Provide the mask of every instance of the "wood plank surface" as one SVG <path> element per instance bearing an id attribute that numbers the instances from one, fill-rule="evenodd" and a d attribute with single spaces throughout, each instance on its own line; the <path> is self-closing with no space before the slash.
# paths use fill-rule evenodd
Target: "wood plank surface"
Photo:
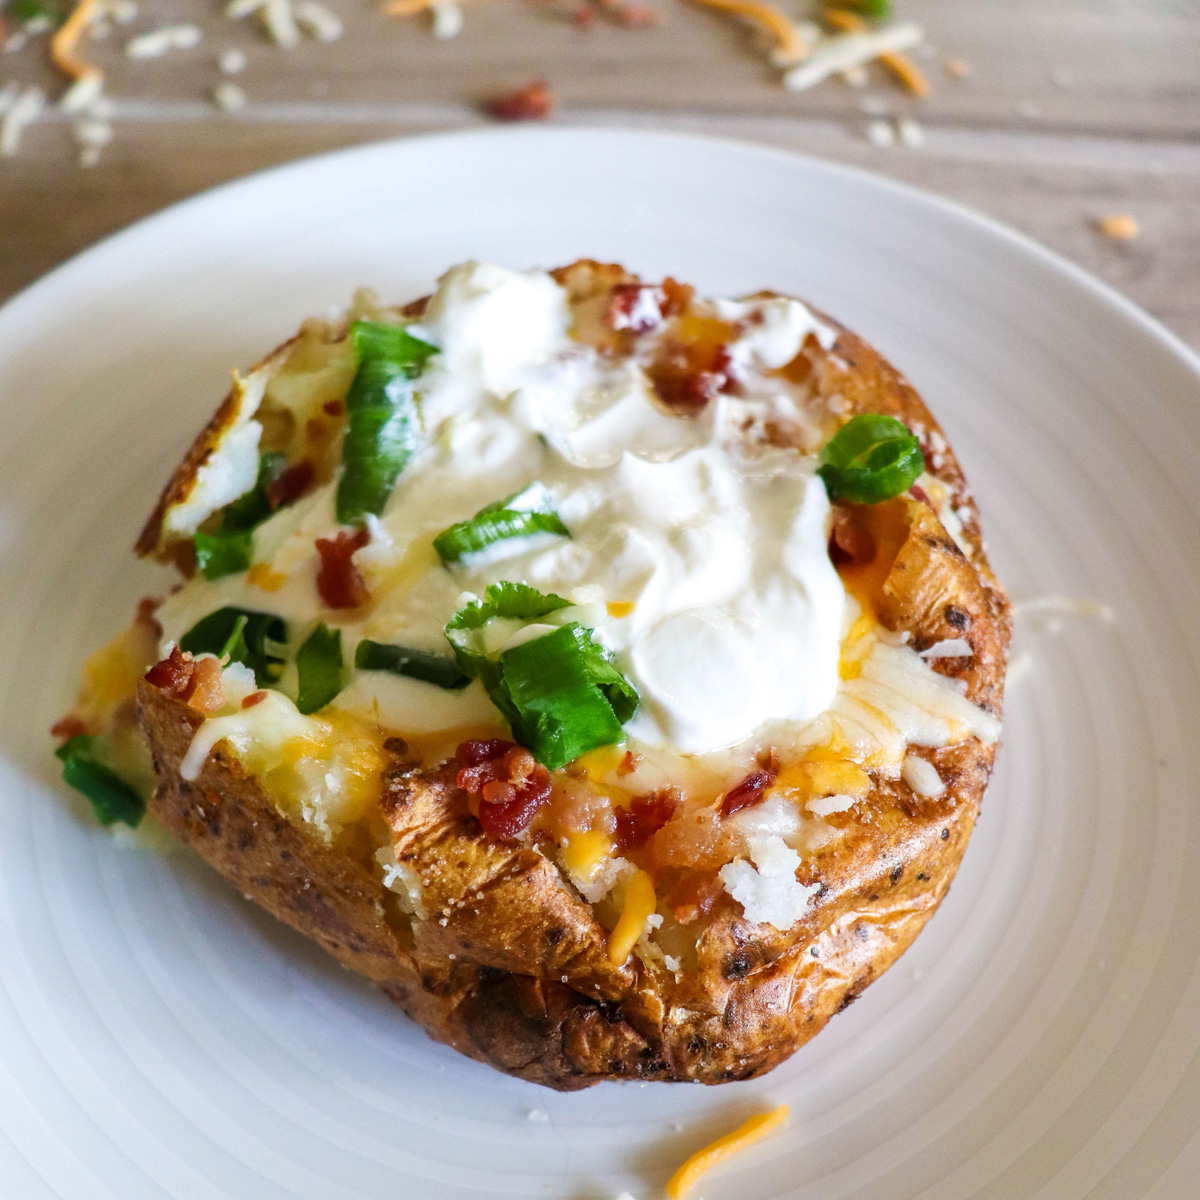
<path id="1" fill-rule="evenodd" d="M 84 48 L 108 72 L 107 92 L 116 101 L 115 138 L 95 168 L 81 169 L 69 122 L 57 111 L 27 130 L 18 156 L 0 160 L 0 299 L 102 236 L 198 190 L 263 167 L 365 140 L 483 124 L 486 99 L 538 76 L 549 80 L 560 102 L 555 121 L 705 132 L 791 148 L 859 165 L 940 193 L 1000 218 L 1060 251 L 1121 289 L 1200 348 L 1200 98 L 1200 5 L 1191 0 L 896 0 L 897 15 L 923 24 L 929 44 L 918 58 L 934 83 L 931 97 L 917 102 L 874 67 L 870 86 L 860 90 L 832 80 L 800 95 L 784 91 L 742 25 L 683 0 L 646 0 L 667 17 L 660 28 L 575 27 L 572 0 L 467 0 L 465 30 L 451 42 L 432 39 L 426 18 L 386 20 L 372 3 L 326 0 L 345 19 L 345 37 L 330 45 L 307 41 L 289 51 L 269 43 L 253 20 L 232 21 L 208 0 L 144 0 L 137 21 Z M 149 61 L 130 61 L 121 52 L 129 36 L 180 21 L 195 22 L 205 33 L 198 47 Z M 36 84 L 55 97 L 62 84 L 45 62 L 43 38 L 0 58 L 0 83 Z M 236 78 L 250 104 L 232 117 L 211 104 L 221 51 L 243 49 L 249 66 Z M 912 114 L 919 119 L 925 142 L 920 148 L 874 147 L 866 138 L 872 121 Z M 1133 242 L 1115 243 L 1098 235 L 1095 218 L 1118 211 L 1133 214 L 1143 230 Z M 970 76 L 952 81 L 942 70 L 947 55 L 971 64 Z"/>

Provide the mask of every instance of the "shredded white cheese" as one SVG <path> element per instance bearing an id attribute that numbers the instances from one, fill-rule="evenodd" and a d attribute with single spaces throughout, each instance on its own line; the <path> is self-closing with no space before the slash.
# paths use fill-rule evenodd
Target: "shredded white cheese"
<path id="1" fill-rule="evenodd" d="M 919 652 L 921 658 L 928 660 L 947 658 L 973 657 L 973 650 L 970 643 L 965 638 L 959 637 L 940 641 Z"/>
<path id="2" fill-rule="evenodd" d="M 931 798 L 942 794 L 945 790 L 945 785 L 934 766 L 925 759 L 909 754 L 904 761 L 901 774 L 903 782 L 909 786 L 913 792 L 921 796 Z"/>
<path id="3" fill-rule="evenodd" d="M 780 930 L 787 930 L 802 917 L 810 898 L 820 891 L 820 885 L 802 885 L 794 875 L 800 864 L 800 855 L 776 835 L 750 838 L 749 846 L 752 863 L 740 859 L 722 867 L 719 874 L 726 891 L 742 905 L 746 919 L 751 922 L 770 924 Z"/>
<path id="4" fill-rule="evenodd" d="M 922 28 L 914 23 L 907 22 L 895 24 L 869 33 L 851 33 L 827 38 L 802 62 L 787 72 L 783 78 L 784 86 L 791 90 L 805 90 L 833 75 L 865 65 L 885 53 L 907 50 L 921 42 L 924 36 Z"/>

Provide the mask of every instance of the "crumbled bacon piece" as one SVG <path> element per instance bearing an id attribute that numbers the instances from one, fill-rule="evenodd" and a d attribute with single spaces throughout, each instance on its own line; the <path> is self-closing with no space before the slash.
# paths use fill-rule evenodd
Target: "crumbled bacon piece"
<path id="1" fill-rule="evenodd" d="M 660 325 L 664 319 L 663 308 L 667 299 L 661 286 L 628 281 L 616 284 L 611 290 L 609 305 L 604 318 L 604 323 L 614 330 L 628 330 L 634 333 L 646 332 Z"/>
<path id="2" fill-rule="evenodd" d="M 264 690 L 259 690 L 243 698 L 241 702 L 241 709 L 247 709 L 253 707 L 267 699 L 268 692 Z"/>
<path id="3" fill-rule="evenodd" d="M 501 739 L 482 739 L 462 743 L 456 751 L 460 768 L 456 777 L 457 784 L 471 795 L 479 798 L 478 816 L 485 833 L 496 839 L 514 838 L 525 829 L 551 794 L 550 772 L 535 760 L 527 749 Z"/>
<path id="4" fill-rule="evenodd" d="M 664 404 L 688 412 L 696 412 L 702 409 L 723 391 L 730 389 L 734 381 L 728 348 L 723 345 L 712 347 L 696 344 L 682 344 L 668 339 L 660 347 L 657 356 L 647 369 L 647 374 Z"/>
<path id="5" fill-rule="evenodd" d="M 662 281 L 661 287 L 664 297 L 663 311 L 665 316 L 670 317 L 677 316 L 684 312 L 691 303 L 696 289 L 690 285 L 680 283 L 672 277 L 668 277 Z"/>
<path id="6" fill-rule="evenodd" d="M 313 464 L 307 460 L 302 460 L 283 470 L 278 477 L 268 484 L 266 491 L 268 502 L 273 510 L 289 505 L 298 499 L 307 491 L 313 480 L 315 474 Z"/>
<path id="7" fill-rule="evenodd" d="M 554 105 L 554 98 L 546 83 L 540 80 L 531 83 L 523 88 L 495 99 L 490 104 L 490 111 L 497 119 L 509 121 L 544 120 L 551 115 Z"/>
<path id="8" fill-rule="evenodd" d="M 691 874 L 681 879 L 667 894 L 665 905 L 680 924 L 688 924 L 710 913 L 723 887 L 720 879 L 709 875 Z"/>
<path id="9" fill-rule="evenodd" d="M 637 768 L 641 757 L 632 751 L 627 749 L 616 769 L 618 775 L 626 775 L 634 772 Z"/>
<path id="10" fill-rule="evenodd" d="M 332 609 L 352 609 L 364 604 L 370 596 L 363 576 L 353 561 L 353 555 L 370 541 L 370 532 L 363 527 L 352 531 L 341 530 L 334 539 L 317 538 L 315 542 L 321 561 L 316 580 L 317 590 L 326 606 Z"/>
<path id="11" fill-rule="evenodd" d="M 766 790 L 774 781 L 775 777 L 769 770 L 758 770 L 749 775 L 727 792 L 721 806 L 721 817 L 728 817 L 743 809 L 756 805 L 761 801 Z"/>
<path id="12" fill-rule="evenodd" d="M 833 524 L 829 544 L 830 557 L 835 565 L 848 564 L 860 566 L 873 560 L 876 553 L 875 537 L 856 519 L 853 511 L 838 505 L 833 508 Z"/>
<path id="13" fill-rule="evenodd" d="M 74 737 L 84 735 L 87 731 L 85 724 L 79 717 L 72 713 L 60 718 L 51 728 L 51 736 L 66 741 Z"/>
<path id="14" fill-rule="evenodd" d="M 327 415 L 334 416 L 340 416 L 346 411 L 343 401 L 336 399 L 325 402 L 322 406 L 323 410 Z"/>
<path id="15" fill-rule="evenodd" d="M 195 659 L 190 653 L 182 651 L 175 644 L 169 656 L 152 666 L 145 676 L 146 681 L 172 697 L 185 701 L 193 708 L 203 712 L 212 712 L 222 707 L 225 701 L 220 662 L 210 657 Z"/>
<path id="16" fill-rule="evenodd" d="M 615 9 L 616 18 L 621 25 L 633 28 L 653 27 L 662 24 L 663 18 L 661 13 L 644 7 L 632 5 L 621 5 Z"/>
<path id="17" fill-rule="evenodd" d="M 206 657 L 195 660 L 189 689 L 184 698 L 192 708 L 205 713 L 215 712 L 223 706 L 225 702 L 220 663 L 215 658 Z"/>
<path id="18" fill-rule="evenodd" d="M 617 853 L 622 855 L 640 847 L 672 818 L 677 807 L 678 793 L 674 788 L 665 788 L 650 794 L 633 798 L 628 808 L 614 808 L 616 827 L 614 840 Z"/>
<path id="19" fill-rule="evenodd" d="M 576 25 L 581 28 L 592 28 L 596 22 L 596 11 L 589 3 L 580 3 L 575 9 L 573 15 L 573 20 Z"/>
<path id="20" fill-rule="evenodd" d="M 154 632 L 156 636 L 161 636 L 162 628 L 155 615 L 162 601 L 149 597 L 145 597 L 138 602 L 135 618 L 135 623 L 144 624 L 150 627 Z"/>
<path id="21" fill-rule="evenodd" d="M 184 699 L 190 687 L 195 664 L 191 654 L 180 650 L 179 645 L 174 645 L 168 657 L 159 661 L 145 675 L 145 681 L 160 689 L 170 696 Z"/>
<path id="22" fill-rule="evenodd" d="M 927 492 L 918 485 L 914 484 L 910 489 L 910 493 L 915 499 L 924 504 L 932 510 L 936 511 L 933 503 Z"/>

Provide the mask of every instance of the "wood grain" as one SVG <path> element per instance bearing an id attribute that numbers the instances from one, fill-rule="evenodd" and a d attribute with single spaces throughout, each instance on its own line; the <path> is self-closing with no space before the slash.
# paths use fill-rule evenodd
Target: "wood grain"
<path id="1" fill-rule="evenodd" d="M 1200 348 L 1200 221 L 1200 4 L 1171 0 L 897 0 L 899 15 L 922 22 L 934 49 L 921 59 L 935 87 L 928 101 L 916 102 L 878 74 L 864 91 L 833 80 L 801 95 L 785 92 L 740 25 L 684 0 L 650 0 L 668 19 L 659 29 L 631 30 L 603 24 L 584 32 L 571 21 L 574 0 L 467 0 L 465 32 L 448 43 L 432 39 L 426 19 L 387 20 L 372 6 L 326 0 L 347 21 L 344 39 L 329 45 L 306 42 L 290 52 L 270 44 L 251 21 L 234 22 L 195 0 L 147 2 L 137 23 L 85 48 L 108 71 L 108 91 L 117 101 L 116 140 L 93 170 L 80 170 L 68 123 L 58 113 L 28 130 L 19 157 L 0 160 L 0 299 L 100 237 L 200 189 L 295 157 L 371 139 L 481 124 L 486 98 L 538 76 L 550 80 L 560 101 L 557 122 L 679 129 L 788 147 L 859 165 L 948 196 L 1006 221 L 1070 257 L 1124 291 Z M 130 34 L 185 20 L 198 23 L 206 36 L 199 47 L 146 62 L 131 62 L 120 53 Z M 251 104 L 232 119 L 211 105 L 219 52 L 233 46 L 246 52 L 249 68 L 237 78 Z M 0 82 L 37 83 L 55 96 L 62 85 L 44 63 L 43 46 L 34 41 L 19 53 L 0 56 Z M 920 150 L 870 146 L 866 128 L 882 114 L 918 116 L 926 139 Z M 1143 229 L 1137 241 L 1115 244 L 1097 235 L 1094 218 L 1114 211 L 1134 214 Z M 968 78 L 952 82 L 941 69 L 947 54 L 972 64 Z"/>

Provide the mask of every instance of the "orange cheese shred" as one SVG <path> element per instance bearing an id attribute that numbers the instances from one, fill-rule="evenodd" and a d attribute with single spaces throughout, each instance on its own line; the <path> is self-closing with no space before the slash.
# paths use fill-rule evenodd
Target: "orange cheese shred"
<path id="1" fill-rule="evenodd" d="M 389 0 L 383 6 L 382 10 L 385 15 L 402 17 L 416 15 L 434 7 L 440 0 Z"/>
<path id="2" fill-rule="evenodd" d="M 717 1139 L 688 1158 L 672 1176 L 667 1185 L 666 1192 L 670 1200 L 682 1200 L 703 1174 L 719 1163 L 749 1147 L 779 1127 L 791 1112 L 788 1105 L 782 1105 L 772 1111 L 755 1115 L 733 1131 Z"/>
<path id="3" fill-rule="evenodd" d="M 55 66 L 75 80 L 102 76 L 102 71 L 78 57 L 75 51 L 79 40 L 96 15 L 100 0 L 80 0 L 67 19 L 50 40 L 50 56 Z"/>
<path id="4" fill-rule="evenodd" d="M 620 918 L 609 936 L 607 945 L 609 960 L 615 967 L 623 965 L 646 928 L 647 920 L 655 911 L 657 903 L 653 883 L 646 871 L 638 870 L 629 880 L 625 891 Z"/>
<path id="5" fill-rule="evenodd" d="M 928 81 L 917 65 L 907 55 L 897 52 L 884 52 L 878 59 L 910 92 L 919 97 L 928 96 L 930 89 Z M 842 9 L 830 8 L 823 15 L 827 24 L 840 31 L 850 33 L 866 33 L 869 29 L 867 23 L 856 14 Z"/>
<path id="6" fill-rule="evenodd" d="M 808 56 L 809 47 L 792 22 L 783 12 L 763 0 L 696 0 L 697 3 L 742 17 L 760 27 L 775 39 L 778 60 L 787 65 L 799 62 Z"/>

